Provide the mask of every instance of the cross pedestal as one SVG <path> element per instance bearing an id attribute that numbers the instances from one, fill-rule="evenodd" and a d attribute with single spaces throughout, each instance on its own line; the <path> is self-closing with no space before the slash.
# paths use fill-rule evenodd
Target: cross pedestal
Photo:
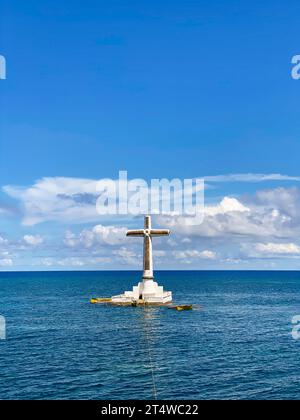
<path id="1" fill-rule="evenodd" d="M 147 304 L 161 304 L 170 303 L 172 300 L 172 292 L 165 292 L 163 287 L 158 285 L 158 283 L 154 281 L 153 270 L 152 238 L 160 236 L 168 236 L 171 231 L 164 229 L 152 229 L 151 222 L 151 216 L 145 216 L 144 229 L 138 230 L 131 230 L 127 232 L 127 236 L 136 237 L 144 237 L 143 270 L 143 274 L 142 281 L 136 286 L 134 286 L 132 291 L 127 291 L 123 294 L 112 297 L 112 303 L 131 303 L 141 301 Z"/>

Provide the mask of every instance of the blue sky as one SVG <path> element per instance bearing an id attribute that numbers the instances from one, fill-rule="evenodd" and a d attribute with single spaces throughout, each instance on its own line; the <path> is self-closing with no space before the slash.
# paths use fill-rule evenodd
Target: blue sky
<path id="1" fill-rule="evenodd" d="M 276 210 L 290 220 L 273 223 L 263 237 L 252 233 L 255 227 L 251 225 L 245 212 L 243 220 L 235 220 L 229 206 L 221 215 L 233 223 L 240 223 L 241 231 L 232 233 L 226 226 L 212 238 L 200 229 L 196 236 L 192 231 L 186 239 L 181 231 L 175 232 L 173 245 L 158 242 L 158 248 L 165 252 L 158 264 L 167 268 L 170 253 L 175 257 L 175 268 L 300 268 L 297 237 L 298 221 L 297 217 L 299 173 L 300 136 L 299 99 L 300 82 L 291 78 L 291 58 L 300 52 L 298 29 L 300 6 L 299 1 L 178 1 L 133 1 L 97 0 L 53 2 L 1 0 L 1 14 L 0 53 L 7 59 L 7 80 L 0 82 L 1 107 L 0 120 L 0 238 L 0 260 L 4 269 L 135 268 L 140 245 L 120 241 L 110 245 L 103 240 L 103 230 L 92 230 L 98 225 L 108 228 L 107 220 L 88 220 L 83 213 L 81 220 L 47 217 L 47 207 L 43 206 L 43 222 L 26 226 L 26 201 L 8 193 L 4 187 L 28 189 L 44 178 L 53 179 L 57 177 L 95 180 L 106 177 L 117 178 L 119 170 L 126 169 L 132 178 L 186 178 L 232 174 L 283 174 L 292 179 L 275 178 L 270 182 L 257 182 L 257 177 L 250 182 L 215 182 L 207 192 L 207 204 L 217 207 L 226 198 L 234 199 L 251 209 L 251 220 L 262 224 L 269 213 Z M 89 247 L 80 240 L 82 233 L 89 231 L 95 236 L 95 243 Z M 273 192 L 273 202 L 259 201 L 259 193 Z M 126 227 L 130 221 L 110 220 L 109 226 Z M 66 233 L 77 235 L 77 245 L 69 246 Z M 54 205 L 60 206 L 59 199 L 54 197 Z M 95 260 L 89 257 L 92 248 Z M 207 251 L 214 254 L 200 254 Z"/>

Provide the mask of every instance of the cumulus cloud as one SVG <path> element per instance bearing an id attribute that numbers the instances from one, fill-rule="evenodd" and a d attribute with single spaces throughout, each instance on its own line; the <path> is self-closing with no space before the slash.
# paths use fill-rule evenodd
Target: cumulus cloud
<path id="1" fill-rule="evenodd" d="M 251 258 L 255 258 L 262 259 L 267 258 L 272 259 L 276 259 L 281 258 L 279 259 L 293 258 L 300 257 L 300 246 L 294 243 L 273 243 L 268 243 L 243 244 L 242 247 L 244 254 Z"/>
<path id="2" fill-rule="evenodd" d="M 77 178 L 55 177 L 51 177 L 39 179 L 34 185 L 28 187 L 24 187 L 9 185 L 3 187 L 3 191 L 9 196 L 19 201 L 23 208 L 24 213 L 23 224 L 30 226 L 49 221 L 54 221 L 72 223 L 86 223 L 99 221 L 99 215 L 96 209 L 96 203 L 99 196 L 99 180 Z M 278 174 L 233 174 L 229 175 L 209 176 L 203 178 L 208 182 L 257 182 L 280 181 L 292 181 L 296 182 L 300 181 L 300 177 L 295 177 Z M 5 210 L 2 209 L 0 204 L 0 212 Z"/>
<path id="3" fill-rule="evenodd" d="M 7 258 L 1 259 L 0 257 L 0 267 L 12 267 L 13 265 L 13 260 L 11 258 Z"/>
<path id="4" fill-rule="evenodd" d="M 95 246 L 103 245 L 119 245 L 126 242 L 126 236 L 127 228 L 123 227 L 109 226 L 97 225 L 90 229 L 84 229 L 77 235 L 70 231 L 65 232 L 64 244 L 72 248 L 78 247 L 91 248 Z"/>
<path id="5" fill-rule="evenodd" d="M 0 237 L 0 246 L 2 246 L 3 248 L 3 246 L 8 244 L 8 240 L 5 238 L 1 236 Z"/>
<path id="6" fill-rule="evenodd" d="M 291 220 L 295 224 L 300 224 L 300 190 L 294 187 L 289 189 L 280 188 L 258 191 L 255 196 L 254 201 L 254 205 L 268 209 L 278 213 L 278 212 L 285 216 L 287 221 Z"/>
<path id="7" fill-rule="evenodd" d="M 94 258 L 86 257 L 87 258 L 81 257 L 66 257 L 64 258 L 44 258 L 38 261 L 35 265 L 42 266 L 49 268 L 57 268 L 61 267 L 64 268 L 85 268 L 93 266 L 100 269 L 104 265 L 111 263 L 111 258 L 107 257 L 92 257 Z"/>
<path id="8" fill-rule="evenodd" d="M 194 249 L 193 250 L 173 251 L 172 253 L 175 258 L 179 260 L 185 260 L 196 259 L 211 260 L 215 260 L 217 257 L 216 253 L 212 251 L 207 250 L 201 251 Z"/>
<path id="9" fill-rule="evenodd" d="M 24 243 L 30 246 L 37 246 L 43 243 L 44 241 L 44 239 L 39 235 L 26 235 L 23 237 Z"/>
<path id="10" fill-rule="evenodd" d="M 22 238 L 16 239 L 7 238 L 3 236 L 0 236 L 0 267 L 7 267 L 18 266 L 18 263 L 24 259 L 28 261 L 37 249 L 36 247 L 43 244 L 44 242 L 43 238 L 38 235 L 24 235 Z"/>
<path id="11" fill-rule="evenodd" d="M 142 261 L 142 257 L 141 253 L 139 253 L 133 250 L 126 247 L 121 247 L 120 249 L 116 250 L 113 251 L 113 255 L 123 264 L 131 266 L 137 266 L 138 263 L 139 265 L 139 261 Z"/>
<path id="12" fill-rule="evenodd" d="M 282 244 L 274 243 L 268 243 L 266 244 L 260 243 L 255 245 L 255 249 L 259 252 L 263 253 L 264 254 L 269 254 L 290 255 L 300 255 L 300 246 L 297 245 L 293 243 Z"/>
<path id="13" fill-rule="evenodd" d="M 187 216 L 155 216 L 152 225 L 171 228 L 172 235 L 170 239 L 157 240 L 159 245 L 153 245 L 156 259 L 167 263 L 171 255 L 179 264 L 189 262 L 197 265 L 197 261 L 214 264 L 220 262 L 231 264 L 250 258 L 296 258 L 299 254 L 298 238 L 300 234 L 300 188 L 282 188 L 264 189 L 252 195 L 245 195 L 237 197 L 226 196 L 205 208 L 203 221 L 199 218 L 199 224 L 191 225 Z M 29 225 L 55 220 L 69 225 L 73 223 L 92 223 L 97 225 L 83 229 L 79 232 L 72 228 L 65 232 L 63 240 L 63 249 L 69 257 L 54 260 L 44 259 L 44 265 L 73 266 L 84 267 L 96 262 L 92 258 L 103 258 L 102 264 L 118 262 L 132 266 L 138 266 L 142 257 L 142 243 L 138 241 L 131 241 L 126 238 L 126 227 L 110 225 L 105 226 L 105 219 L 100 221 L 96 211 L 97 181 L 85 179 L 65 178 L 44 178 L 28 188 L 24 188 L 8 186 L 4 188 L 5 192 L 22 203 L 24 210 L 24 224 Z M 239 174 L 205 178 L 210 182 L 246 182 L 291 181 L 299 182 L 300 178 L 280 175 Z M 41 236 L 29 234 L 11 244 L 0 235 L 0 248 L 19 249 L 23 246 L 25 253 L 44 243 Z M 2 260 L 13 260 L 10 255 L 0 256 Z"/>
<path id="14" fill-rule="evenodd" d="M 10 243 L 8 239 L 7 239 L 2 236 L 0 236 L 0 268 L 5 268 L 12 267 L 13 265 L 13 256 L 11 252 L 10 251 Z"/>
<path id="15" fill-rule="evenodd" d="M 206 217 L 208 216 L 212 216 L 223 215 L 232 213 L 237 212 L 245 213 L 246 212 L 250 212 L 250 209 L 244 206 L 241 202 L 234 198 L 226 197 L 220 202 L 221 203 L 214 206 L 206 206 L 204 212 Z"/>
<path id="16" fill-rule="evenodd" d="M 104 265 L 107 268 L 111 267 L 111 265 L 121 264 L 130 267 L 141 268 L 142 258 L 142 254 L 126 247 L 122 247 L 118 249 L 109 249 L 107 253 L 109 255 L 97 256 L 89 256 L 85 255 L 77 256 L 72 256 L 61 258 L 57 258 L 49 257 L 40 259 L 33 265 L 39 266 L 43 266 L 49 269 L 72 268 L 76 269 L 87 268 L 101 269 Z"/>
<path id="17" fill-rule="evenodd" d="M 236 198 L 225 197 L 221 202 L 209 207 L 205 208 L 205 215 L 203 223 L 192 226 L 185 222 L 184 217 L 176 217 L 170 218 L 162 216 L 158 216 L 158 222 L 171 227 L 178 235 L 182 235 L 187 237 L 212 238 L 241 239 L 242 237 L 248 240 L 254 238 L 293 238 L 298 236 L 300 232 L 300 190 L 296 188 L 285 189 L 281 188 L 273 190 L 267 190 L 261 191 L 253 196 L 236 199 Z"/>

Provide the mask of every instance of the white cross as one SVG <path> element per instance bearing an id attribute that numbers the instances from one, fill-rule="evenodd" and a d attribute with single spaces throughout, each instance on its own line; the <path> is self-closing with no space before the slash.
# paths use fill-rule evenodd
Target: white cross
<path id="1" fill-rule="evenodd" d="M 151 220 L 151 216 L 145 216 L 144 229 L 136 230 L 130 230 L 127 232 L 127 236 L 138 237 L 144 237 L 144 246 L 143 269 L 143 281 L 153 280 L 153 264 L 152 241 L 152 237 L 164 236 L 168 236 L 170 234 L 170 230 L 164 229 L 152 229 Z"/>

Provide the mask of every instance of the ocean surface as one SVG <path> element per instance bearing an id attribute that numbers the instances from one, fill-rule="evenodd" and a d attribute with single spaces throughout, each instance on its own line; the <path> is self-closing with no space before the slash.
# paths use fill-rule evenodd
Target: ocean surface
<path id="1" fill-rule="evenodd" d="M 129 289 L 139 280 L 140 272 L 67 272 L 37 273 L 0 273 L 0 315 L 5 316 L 7 325 L 7 340 L 0 340 L 0 399 L 152 399 L 156 396 L 160 399 L 300 399 L 300 341 L 293 340 L 291 318 L 300 314 L 300 272 L 169 272 L 156 272 L 156 279 L 168 290 L 172 290 L 176 302 L 200 305 L 195 311 L 177 312 L 166 308 L 118 307 L 89 304 L 90 297 L 110 296 Z"/>

